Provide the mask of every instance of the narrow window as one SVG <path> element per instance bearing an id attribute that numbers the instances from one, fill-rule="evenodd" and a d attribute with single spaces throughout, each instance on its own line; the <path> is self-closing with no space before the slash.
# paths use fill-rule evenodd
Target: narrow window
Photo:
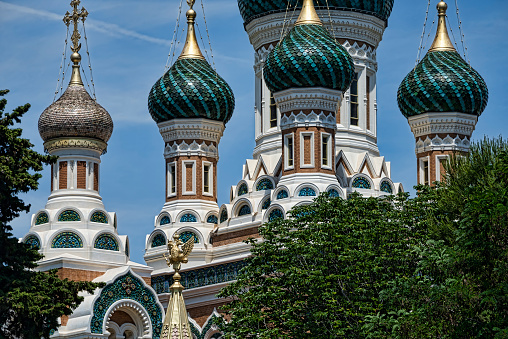
<path id="1" fill-rule="evenodd" d="M 423 161 L 423 169 L 424 183 L 425 185 L 429 185 L 429 161 L 427 160 L 425 161 Z"/>
<path id="2" fill-rule="evenodd" d="M 330 135 L 322 135 L 322 165 L 325 166 L 329 167 L 330 166 L 329 161 L 330 163 L 329 154 L 329 149 L 330 139 Z"/>
<path id="3" fill-rule="evenodd" d="M 371 130 L 370 115 L 370 94 L 371 90 L 370 85 L 370 78 L 368 75 L 366 78 L 366 97 L 367 101 L 366 114 L 366 124 L 367 130 Z"/>
<path id="4" fill-rule="evenodd" d="M 204 168 L 203 175 L 204 183 L 203 181 L 204 187 L 204 192 L 206 193 L 210 193 L 210 165 L 205 165 Z"/>
<path id="5" fill-rule="evenodd" d="M 273 94 L 271 94 L 270 97 L 270 128 L 278 127 L 277 126 L 277 108 L 275 100 L 273 96 Z"/>
<path id="6" fill-rule="evenodd" d="M 350 124 L 354 126 L 358 126 L 359 124 L 359 117 L 358 112 L 359 108 L 358 93 L 358 73 L 355 73 L 350 89 Z"/>
<path id="7" fill-rule="evenodd" d="M 285 136 L 286 146 L 286 152 L 285 156 L 286 160 L 286 167 L 293 167 L 294 165 L 294 158 L 293 141 L 293 137 L 290 133 L 290 135 Z"/>
<path id="8" fill-rule="evenodd" d="M 173 163 L 169 165 L 168 170 L 168 195 L 176 194 L 176 167 L 175 163 Z"/>

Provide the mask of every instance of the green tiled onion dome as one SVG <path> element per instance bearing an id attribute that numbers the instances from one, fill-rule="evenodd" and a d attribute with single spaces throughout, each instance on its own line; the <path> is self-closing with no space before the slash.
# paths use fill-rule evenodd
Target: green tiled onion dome
<path id="1" fill-rule="evenodd" d="M 347 51 L 333 39 L 323 26 L 312 24 L 294 26 L 281 43 L 272 50 L 266 60 L 263 71 L 266 84 L 272 92 L 276 92 L 291 88 L 314 87 L 322 87 L 344 91 L 348 89 L 353 79 L 355 70 L 353 60 Z"/>
<path id="2" fill-rule="evenodd" d="M 393 8 L 394 0 L 328 0 L 328 8 L 326 0 L 314 0 L 317 9 L 344 10 L 359 12 L 375 16 L 387 22 Z M 282 12 L 285 12 L 288 5 L 288 0 L 238 0 L 238 5 L 245 24 L 249 23 L 252 20 L 265 15 Z M 295 1 L 299 1 L 301 4 L 301 0 L 290 0 L 290 8 L 294 8 Z"/>
<path id="3" fill-rule="evenodd" d="M 468 65 L 456 51 L 435 51 L 427 53 L 423 60 L 405 77 L 398 90 L 398 105 L 405 118 L 429 112 L 458 112 L 480 116 L 485 109 L 488 101 L 488 90 L 485 82 L 478 72 Z"/>
<path id="4" fill-rule="evenodd" d="M 212 68 L 205 59 L 194 58 L 185 58 L 177 60 L 171 68 L 153 85 L 148 98 L 148 108 L 153 119 L 158 123 L 178 118 L 205 118 L 220 121 L 226 123 L 232 116 L 235 105 L 234 95 L 230 87 Z"/>

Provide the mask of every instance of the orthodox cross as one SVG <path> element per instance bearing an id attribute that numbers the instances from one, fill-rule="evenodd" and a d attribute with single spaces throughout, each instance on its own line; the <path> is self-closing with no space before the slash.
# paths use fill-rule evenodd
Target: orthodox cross
<path id="1" fill-rule="evenodd" d="M 73 46 L 71 46 L 71 50 L 76 53 L 81 49 L 81 43 L 79 43 L 81 36 L 78 29 L 78 24 L 80 20 L 84 23 L 89 13 L 87 11 L 83 6 L 79 12 L 78 8 L 81 0 L 72 0 L 70 4 L 73 8 L 72 14 L 67 11 L 63 19 L 63 23 L 64 21 L 68 28 L 71 22 L 74 24 L 74 28 L 73 33 L 71 37 L 71 41 L 73 42 Z"/>

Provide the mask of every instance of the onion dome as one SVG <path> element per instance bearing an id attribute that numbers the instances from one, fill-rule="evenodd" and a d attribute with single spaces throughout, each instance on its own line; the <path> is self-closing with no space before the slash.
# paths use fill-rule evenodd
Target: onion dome
<path id="1" fill-rule="evenodd" d="M 478 72 L 465 62 L 453 46 L 448 34 L 445 20 L 447 7 L 446 3 L 442 1 L 437 6 L 439 14 L 439 22 L 435 40 L 425 57 L 405 78 L 398 89 L 398 106 L 405 118 L 429 112 L 457 112 L 480 116 L 485 109 L 488 101 L 488 90 L 485 82 Z"/>
<path id="2" fill-rule="evenodd" d="M 377 17 L 387 22 L 393 8 L 394 0 L 328 0 L 327 2 L 323 0 L 317 0 L 317 9 L 323 9 L 351 11 L 363 13 Z M 288 0 L 238 0 L 239 9 L 245 24 L 246 24 L 255 19 L 267 15 L 275 13 L 285 12 L 288 6 Z M 292 9 L 294 5 L 296 0 L 291 0 L 290 3 Z"/>
<path id="3" fill-rule="evenodd" d="M 355 69 L 353 60 L 345 48 L 339 44 L 335 40 L 323 26 L 316 13 L 311 0 L 304 0 L 304 7 L 295 25 L 279 44 L 271 51 L 266 60 L 263 71 L 265 81 L 269 89 L 273 92 L 278 92 L 290 88 L 321 87 L 343 91 L 348 89 L 354 77 Z"/>
<path id="4" fill-rule="evenodd" d="M 187 13 L 188 26 L 187 39 L 182 54 L 168 71 L 155 83 L 150 91 L 148 99 L 148 106 L 150 114 L 155 122 L 159 123 L 179 118 L 205 118 L 225 122 L 229 121 L 234 111 L 235 101 L 233 93 L 229 85 L 212 68 L 203 56 L 198 46 L 194 29 L 196 13 L 192 8 Z"/>

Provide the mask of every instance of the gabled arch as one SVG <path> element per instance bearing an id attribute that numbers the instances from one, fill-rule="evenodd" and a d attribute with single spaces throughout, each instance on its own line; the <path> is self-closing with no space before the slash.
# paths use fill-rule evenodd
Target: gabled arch
<path id="1" fill-rule="evenodd" d="M 169 213 L 164 211 L 165 212 L 161 212 L 157 217 L 156 222 L 156 227 L 158 226 L 162 226 L 171 224 L 172 221 L 170 216 Z"/>
<path id="2" fill-rule="evenodd" d="M 89 220 L 91 222 L 101 223 L 104 224 L 108 224 L 110 223 L 110 219 L 108 213 L 100 209 L 95 209 L 90 212 L 87 220 Z"/>
<path id="3" fill-rule="evenodd" d="M 236 197 L 240 197 L 244 195 L 247 195 L 250 191 L 248 183 L 244 180 L 243 180 L 239 182 L 236 189 Z"/>
<path id="4" fill-rule="evenodd" d="M 382 178 L 379 183 L 379 191 L 387 194 L 396 194 L 396 189 L 391 179 L 387 178 Z"/>
<path id="5" fill-rule="evenodd" d="M 81 222 L 84 220 L 85 220 L 83 215 L 80 210 L 77 209 L 72 207 L 67 207 L 60 209 L 56 214 L 56 221 L 59 222 Z M 76 213 L 79 217 L 79 220 L 69 220 L 71 221 L 62 220 L 60 220 L 67 217 L 65 216 L 67 215 L 63 214 L 67 212 L 72 212 Z"/>
<path id="6" fill-rule="evenodd" d="M 345 197 L 344 193 L 341 187 L 337 185 L 333 185 L 333 184 L 327 187 L 325 192 L 329 193 L 331 198 L 333 195 L 331 191 L 334 190 L 338 193 L 338 196 L 344 199 Z"/>
<path id="7" fill-rule="evenodd" d="M 267 175 L 264 175 L 259 177 L 256 181 L 254 185 L 256 191 L 258 191 L 271 190 L 275 188 L 275 182 L 271 177 Z"/>
<path id="8" fill-rule="evenodd" d="M 253 208 L 252 204 L 249 199 L 245 198 L 242 198 L 237 201 L 233 207 L 233 214 L 236 218 L 237 217 L 254 213 L 253 212 Z M 240 215 L 241 210 L 243 206 L 248 206 L 249 210 L 250 208 L 250 213 Z"/>
<path id="9" fill-rule="evenodd" d="M 296 187 L 296 188 L 293 195 L 296 197 L 317 197 L 320 193 L 320 192 L 319 188 L 315 185 L 311 183 L 303 183 Z M 313 190 L 315 194 L 316 195 L 300 195 L 302 191 L 303 190 L 307 188 L 309 188 Z"/>
<path id="10" fill-rule="evenodd" d="M 201 223 L 202 221 L 198 213 L 194 210 L 187 209 L 189 210 L 184 210 L 180 212 L 177 216 L 176 221 L 181 223 L 186 222 L 190 222 L 195 223 L 193 222 Z M 196 221 L 182 221 L 182 218 L 188 215 L 192 215 L 194 216 Z"/>
<path id="11" fill-rule="evenodd" d="M 167 245 L 167 239 L 166 235 L 163 231 L 159 230 L 155 230 L 150 236 L 148 241 L 148 245 L 147 248 L 156 248 Z"/>
<path id="12" fill-rule="evenodd" d="M 120 246 L 121 242 L 113 233 L 105 232 L 101 232 L 96 235 L 93 240 L 94 248 L 97 249 L 115 251 L 120 251 Z"/>
<path id="13" fill-rule="evenodd" d="M 228 209 L 227 205 L 223 205 L 220 209 L 219 214 L 219 224 L 220 224 L 227 221 L 231 216 L 230 214 L 230 210 L 229 212 Z"/>
<path id="14" fill-rule="evenodd" d="M 278 211 L 280 211 L 280 217 L 285 218 L 286 218 L 286 213 L 284 209 L 281 205 L 277 204 L 272 204 L 269 209 L 267 209 L 265 213 L 263 218 L 264 222 L 269 222 L 274 220 L 273 218 L 277 212 Z"/>
<path id="15" fill-rule="evenodd" d="M 35 226 L 47 224 L 50 222 L 49 215 L 49 213 L 45 210 L 39 210 L 34 216 L 33 225 Z"/>
<path id="16" fill-rule="evenodd" d="M 52 236 L 50 240 L 51 248 L 84 248 L 86 244 L 84 235 L 78 231 L 74 229 L 61 229 Z"/>
<path id="17" fill-rule="evenodd" d="M 364 174 L 360 173 L 352 177 L 351 180 L 350 187 L 353 189 L 372 189 L 374 188 L 374 184 L 371 178 Z M 368 182 L 368 184 L 365 183 Z M 358 186 L 363 186 L 361 187 Z"/>
<path id="18" fill-rule="evenodd" d="M 42 247 L 42 242 L 40 236 L 35 233 L 28 233 L 24 238 L 22 242 L 28 245 L 30 245 L 31 248 L 34 249 L 40 250 Z"/>

